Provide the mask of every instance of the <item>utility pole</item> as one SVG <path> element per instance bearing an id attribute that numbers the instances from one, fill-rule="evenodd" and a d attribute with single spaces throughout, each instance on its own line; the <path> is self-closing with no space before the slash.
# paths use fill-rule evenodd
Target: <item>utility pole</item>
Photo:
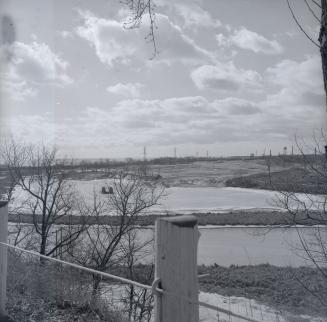
<path id="1" fill-rule="evenodd" d="M 142 168 L 143 172 L 142 170 L 144 176 L 148 175 L 147 174 L 147 167 L 146 163 L 147 159 L 146 150 L 146 146 L 144 146 L 143 155 L 143 164 Z"/>
<path id="2" fill-rule="evenodd" d="M 269 156 L 267 164 L 269 178 L 270 186 L 272 185 L 271 176 L 271 156 L 272 158 L 271 148 L 270 151 Z"/>
<path id="3" fill-rule="evenodd" d="M 174 151 L 174 157 L 176 160 L 177 156 L 177 150 L 175 146 Z"/>
<path id="4" fill-rule="evenodd" d="M 144 161 L 146 161 L 147 157 L 146 156 L 146 146 L 144 146 L 143 157 L 144 157 Z"/>

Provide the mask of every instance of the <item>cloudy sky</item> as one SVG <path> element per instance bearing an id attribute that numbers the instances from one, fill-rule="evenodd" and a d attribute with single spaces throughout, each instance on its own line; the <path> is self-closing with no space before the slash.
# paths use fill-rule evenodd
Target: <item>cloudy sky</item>
<path id="1" fill-rule="evenodd" d="M 149 31 L 149 21 L 146 15 L 140 27 L 132 30 L 124 29 L 124 22 L 130 13 L 118 0 L 65 0 L 56 1 L 32 0 L 28 1 L 2 0 L 2 11 L 11 16 L 15 26 L 16 42 L 1 46 L 1 61 L 8 61 L 1 70 L 2 123 L 15 137 L 26 141 L 56 144 L 63 155 L 78 157 L 141 157 L 146 145 L 149 157 L 172 155 L 176 146 L 178 155 L 205 155 L 207 150 L 212 156 L 249 154 L 256 151 L 260 154 L 272 148 L 273 153 L 281 152 L 284 145 L 291 146 L 295 135 L 309 141 L 314 132 L 320 130 L 326 122 L 319 50 L 301 34 L 290 15 L 285 0 L 156 0 L 156 38 L 158 54 L 153 58 L 153 46 L 145 38 Z M 317 23 L 306 8 L 303 1 L 293 0 L 294 9 L 308 33 L 316 40 L 318 32 Z"/>

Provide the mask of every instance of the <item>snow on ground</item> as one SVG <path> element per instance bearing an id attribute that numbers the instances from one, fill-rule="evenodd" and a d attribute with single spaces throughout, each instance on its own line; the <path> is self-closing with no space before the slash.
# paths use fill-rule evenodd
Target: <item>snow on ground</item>
<path id="1" fill-rule="evenodd" d="M 314 322 L 323 322 L 327 320 L 320 317 L 315 317 L 304 315 L 296 315 L 286 312 L 280 312 L 275 309 L 244 297 L 237 297 L 233 296 L 229 297 L 220 295 L 215 293 L 200 292 L 199 300 L 233 312 L 240 315 L 264 322 L 285 322 L 289 321 Z M 225 314 L 216 312 L 206 308 L 200 307 L 200 321 L 203 322 L 242 322 L 246 320 L 240 318 L 229 316 Z"/>
<path id="2" fill-rule="evenodd" d="M 160 200 L 160 204 L 151 208 L 151 213 L 172 213 L 176 212 L 181 213 L 202 213 L 228 211 L 240 209 L 249 209 L 282 210 L 276 205 L 277 193 L 274 191 L 255 189 L 227 187 L 172 187 L 165 190 L 165 196 Z M 99 179 L 90 181 L 78 180 L 71 180 L 70 184 L 81 196 L 85 200 L 91 204 L 93 203 L 94 192 L 98 194 L 103 201 L 107 196 L 100 193 L 102 188 L 108 185 L 113 187 L 113 179 Z M 29 211 L 28 205 L 22 205 L 22 201 L 27 200 L 27 194 L 17 187 L 14 192 L 14 200 L 9 206 L 11 210 L 21 206 L 20 212 Z M 320 199 L 316 196 L 297 194 L 298 198 L 307 204 L 311 204 L 312 200 Z"/>
<path id="3" fill-rule="evenodd" d="M 325 322 L 326 319 L 319 317 L 314 317 L 306 315 L 297 315 L 286 312 L 281 312 L 271 307 L 259 303 L 253 300 L 243 297 L 239 297 L 233 296 L 229 297 L 214 293 L 200 292 L 199 297 L 200 301 L 207 303 L 232 312 L 242 316 L 250 318 L 263 322 L 287 322 L 291 321 L 304 322 Z M 126 287 L 121 285 L 106 285 L 102 287 L 102 295 L 104 299 L 108 300 L 113 308 L 119 308 L 123 309 L 123 305 L 120 299 L 126 296 Z M 206 308 L 200 307 L 199 314 L 200 312 L 200 322 L 243 322 L 247 320 L 235 317 Z M 154 316 L 152 320 L 154 321 Z"/>

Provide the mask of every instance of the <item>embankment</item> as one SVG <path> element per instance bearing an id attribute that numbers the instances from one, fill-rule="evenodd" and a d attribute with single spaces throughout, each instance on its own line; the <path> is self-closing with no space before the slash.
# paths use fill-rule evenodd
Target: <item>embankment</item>
<path id="1" fill-rule="evenodd" d="M 276 210 L 260 209 L 248 209 L 244 210 L 235 210 L 213 213 L 195 213 L 191 214 L 198 218 L 198 224 L 202 226 L 207 225 L 261 225 L 291 225 L 295 223 L 293 218 L 286 212 Z M 120 216 L 110 216 L 105 215 L 100 217 L 88 216 L 68 216 L 60 218 L 56 221 L 56 224 L 69 225 L 87 224 L 90 225 L 96 224 L 107 225 L 119 225 L 121 218 Z M 144 227 L 154 225 L 156 220 L 161 217 L 174 216 L 182 215 L 177 213 L 172 215 L 162 214 L 137 216 L 139 217 L 133 219 L 133 224 Z M 9 213 L 9 222 L 16 223 L 20 223 L 33 224 L 33 215 L 22 213 L 16 214 Z M 307 220 L 305 214 L 298 213 L 296 220 L 296 223 L 300 223 L 304 225 L 311 225 L 315 223 L 311 220 Z M 41 223 L 41 216 L 37 214 L 36 220 Z M 311 218 L 318 214 L 311 213 Z"/>

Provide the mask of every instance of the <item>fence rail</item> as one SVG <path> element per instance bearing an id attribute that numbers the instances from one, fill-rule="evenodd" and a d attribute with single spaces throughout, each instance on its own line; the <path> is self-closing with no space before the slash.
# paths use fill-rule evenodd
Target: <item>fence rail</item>
<path id="1" fill-rule="evenodd" d="M 156 255 L 156 277 L 152 285 L 148 285 L 108 273 L 81 266 L 64 260 L 42 255 L 36 252 L 8 244 L 0 235 L 0 263 L 3 269 L 0 279 L 1 292 L 0 301 L 0 316 L 5 314 L 5 305 L 6 301 L 5 290 L 6 285 L 3 274 L 6 274 L 7 256 L 7 248 L 8 248 L 71 267 L 122 283 L 150 290 L 155 297 L 155 312 L 156 322 L 172 322 L 176 321 L 183 322 L 199 322 L 199 307 L 203 307 L 229 316 L 251 322 L 260 322 L 260 321 L 231 311 L 220 307 L 203 302 L 198 300 L 198 280 L 196 260 L 196 250 L 199 235 L 195 217 L 189 216 L 184 216 L 171 219 L 159 219 L 156 226 L 156 242 L 157 246 Z M 7 210 L 7 206 L 0 208 L 0 218 L 6 216 Z M 182 252 L 174 252 L 173 248 L 177 248 L 182 245 Z M 177 235 L 179 239 L 179 244 L 175 244 Z M 180 279 L 176 288 L 176 279 Z M 4 222 L 2 218 L 0 224 Z"/>

